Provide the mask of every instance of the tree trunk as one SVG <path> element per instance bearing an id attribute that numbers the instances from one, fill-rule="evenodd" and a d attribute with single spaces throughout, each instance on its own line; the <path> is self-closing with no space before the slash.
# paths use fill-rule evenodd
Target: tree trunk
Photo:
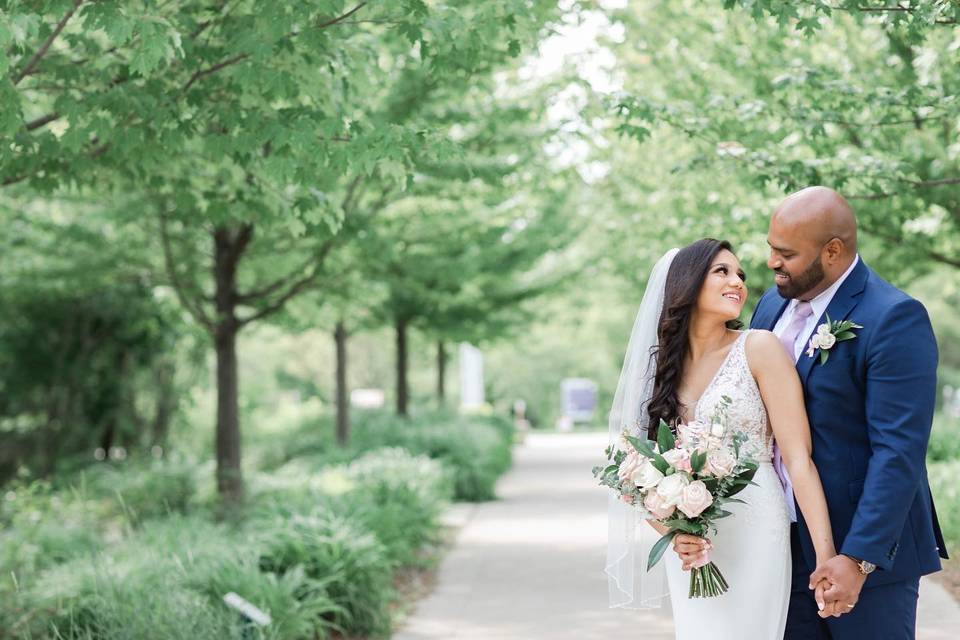
<path id="1" fill-rule="evenodd" d="M 349 407 L 347 383 L 347 342 L 348 334 L 342 320 L 337 322 L 334 334 L 336 349 L 336 436 L 338 444 L 345 446 L 349 440 Z"/>
<path id="2" fill-rule="evenodd" d="M 105 452 L 109 453 L 115 442 L 118 434 L 118 427 L 123 407 L 123 389 L 117 387 L 126 383 L 129 379 L 129 362 L 126 350 L 117 352 L 114 365 L 119 375 L 115 382 L 116 386 L 111 387 L 107 390 L 100 391 L 107 396 L 97 403 L 102 406 L 99 413 L 104 421 L 104 427 L 101 433 L 99 445 Z"/>
<path id="3" fill-rule="evenodd" d="M 396 411 L 399 416 L 408 416 L 408 394 L 407 371 L 408 362 L 407 343 L 407 320 L 402 318 L 397 318 L 395 323 L 396 335 Z"/>
<path id="4" fill-rule="evenodd" d="M 165 447 L 167 441 L 170 425 L 177 403 L 174 385 L 175 368 L 172 362 L 164 356 L 156 365 L 154 371 L 154 379 L 156 386 L 156 393 L 155 410 L 152 428 L 151 442 L 153 446 Z"/>
<path id="5" fill-rule="evenodd" d="M 238 505 L 243 500 L 243 483 L 241 467 L 241 447 L 238 394 L 239 390 L 236 344 L 239 325 L 236 315 L 236 278 L 239 259 L 252 233 L 252 226 L 244 225 L 236 229 L 219 225 L 214 231 L 214 269 L 216 313 L 213 330 L 217 361 L 217 409 L 216 448 L 217 467 L 216 474 L 218 492 L 227 505 Z"/>
<path id="6" fill-rule="evenodd" d="M 445 380 L 447 356 L 445 344 L 444 340 L 438 340 L 437 347 L 437 395 L 438 405 L 442 408 L 445 404 Z"/>

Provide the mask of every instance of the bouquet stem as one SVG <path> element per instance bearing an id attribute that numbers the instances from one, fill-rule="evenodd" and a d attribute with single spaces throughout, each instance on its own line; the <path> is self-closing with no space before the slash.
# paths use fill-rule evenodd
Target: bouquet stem
<path id="1" fill-rule="evenodd" d="M 689 598 L 715 597 L 723 594 L 728 591 L 729 587 L 724 577 L 718 568 L 712 561 L 703 566 L 691 569 L 690 576 Z"/>

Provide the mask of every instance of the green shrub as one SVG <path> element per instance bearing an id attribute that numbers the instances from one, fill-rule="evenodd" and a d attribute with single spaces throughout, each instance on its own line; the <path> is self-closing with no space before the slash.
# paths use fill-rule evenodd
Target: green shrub
<path id="1" fill-rule="evenodd" d="M 105 463 L 86 469 L 76 484 L 35 482 L 23 487 L 10 487 L 0 503 L 0 571 L 11 580 L 0 580 L 0 628 L 24 638 L 240 638 L 244 634 L 239 615 L 223 605 L 223 595 L 232 590 L 273 616 L 274 623 L 251 637 L 297 640 L 328 637 L 332 631 L 351 636 L 384 636 L 389 633 L 394 568 L 421 564 L 423 549 L 438 539 L 440 511 L 453 495 L 463 500 L 492 498 L 495 480 L 510 464 L 510 430 L 497 420 L 431 414 L 413 422 L 381 414 L 362 418 L 349 449 L 312 448 L 304 434 L 282 452 L 311 452 L 275 465 L 271 470 L 247 473 L 250 500 L 241 520 L 233 526 L 212 524 L 206 507 L 214 504 L 212 461 L 194 465 L 173 461 Z"/>
<path id="2" fill-rule="evenodd" d="M 117 545 L 108 553 L 74 559 L 48 570 L 21 586 L 11 605 L 18 621 L 12 632 L 15 637 L 96 638 L 109 640 L 124 638 L 159 639 L 163 638 L 238 637 L 235 619 L 222 603 L 211 602 L 205 595 L 184 585 L 184 557 L 222 552 L 210 543 L 216 540 L 230 549 L 223 529 L 197 520 L 171 519 Z"/>
<path id="3" fill-rule="evenodd" d="M 305 570 L 298 566 L 282 574 L 260 571 L 255 555 L 239 555 L 235 557 L 201 559 L 187 567 L 186 583 L 199 592 L 205 594 L 211 603 L 221 602 L 224 595 L 231 592 L 236 593 L 270 615 L 272 621 L 262 633 L 263 637 L 290 640 L 314 640 L 326 638 L 332 625 L 328 620 L 341 610 L 328 595 L 324 582 L 307 576 Z"/>
<path id="4" fill-rule="evenodd" d="M 87 500 L 75 491 L 54 492 L 47 482 L 35 482 L 28 485 L 7 487 L 0 503 L 0 576 L 16 576 L 17 580 L 32 575 L 38 571 L 76 557 L 93 553 L 102 548 L 102 539 L 97 525 L 104 519 L 104 505 Z M 0 598 L 5 587 L 12 586 L 12 581 L 0 580 Z"/>
<path id="5" fill-rule="evenodd" d="M 387 635 L 390 629 L 389 606 L 393 596 L 392 583 L 392 568 L 388 562 L 384 548 L 376 539 L 356 523 L 323 511 L 319 510 L 309 515 L 294 515 L 287 519 L 277 519 L 269 526 L 258 526 L 262 547 L 259 563 L 260 571 L 285 575 L 300 568 L 306 576 L 323 584 L 330 598 L 339 607 L 329 615 L 330 622 L 345 633 L 359 635 Z"/>
<path id="6" fill-rule="evenodd" d="M 948 461 L 960 459 L 960 420 L 938 412 L 935 416 L 932 428 L 927 454 L 928 461 Z"/>
<path id="7" fill-rule="evenodd" d="M 351 489 L 333 502 L 333 508 L 359 522 L 383 543 L 387 555 L 392 564 L 409 566 L 419 564 L 419 550 L 426 545 L 436 541 L 439 529 L 439 515 L 452 494 L 451 474 L 442 463 L 424 456 L 413 456 L 403 448 L 387 448 L 369 452 L 340 471 L 351 484 Z"/>
<path id="8" fill-rule="evenodd" d="M 165 461 L 146 465 L 134 463 L 116 466 L 109 464 L 97 465 L 84 472 L 87 485 L 94 496 L 100 496 L 112 502 L 115 509 L 125 514 L 132 523 L 140 523 L 146 520 L 175 513 L 186 513 L 197 491 L 194 465 Z"/>
<path id="9" fill-rule="evenodd" d="M 350 463 L 345 469 L 345 476 L 363 490 L 380 489 L 386 492 L 406 492 L 414 495 L 423 502 L 433 504 L 439 507 L 451 497 L 450 484 L 450 473 L 440 462 L 423 455 L 416 455 L 403 448 L 397 447 L 386 447 L 370 451 Z"/>
<path id="10" fill-rule="evenodd" d="M 940 524 L 947 542 L 947 549 L 956 553 L 960 548 L 960 484 L 956 481 L 960 472 L 960 459 L 951 461 L 928 463 L 928 474 Z"/>
<path id="11" fill-rule="evenodd" d="M 500 475 L 509 468 L 511 462 L 512 426 L 509 431 L 500 419 L 477 416 L 457 416 L 447 413 L 426 414 L 415 420 L 406 420 L 384 414 L 368 415 L 354 427 L 354 446 L 368 449 L 386 446 L 401 446 L 416 454 L 424 454 L 442 461 L 453 471 L 455 499 L 475 502 L 495 498 L 495 484 Z"/>

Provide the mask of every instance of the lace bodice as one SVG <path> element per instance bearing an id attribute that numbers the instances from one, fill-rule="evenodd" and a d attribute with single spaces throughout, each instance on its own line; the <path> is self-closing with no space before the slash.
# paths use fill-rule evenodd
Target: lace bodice
<path id="1" fill-rule="evenodd" d="M 772 461 L 773 436 L 764 404 L 755 380 L 749 368 L 745 351 L 745 342 L 749 331 L 743 331 L 733 344 L 728 355 L 698 401 L 694 413 L 695 420 L 708 424 L 721 404 L 723 396 L 729 397 L 732 402 L 726 410 L 727 420 L 727 429 L 724 435 L 725 441 L 730 442 L 737 432 L 745 433 L 748 439 L 741 448 L 742 452 L 760 462 Z"/>

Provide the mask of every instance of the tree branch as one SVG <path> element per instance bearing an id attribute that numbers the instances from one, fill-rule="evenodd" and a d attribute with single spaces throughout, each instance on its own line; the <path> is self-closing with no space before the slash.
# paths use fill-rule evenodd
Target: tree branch
<path id="1" fill-rule="evenodd" d="M 206 69 L 197 70 L 189 79 L 180 91 L 181 95 L 190 89 L 196 81 L 205 76 L 213 74 L 222 69 L 242 61 L 250 57 L 250 54 L 240 54 L 222 61 Z M 349 11 L 320 25 L 316 28 L 321 29 L 335 25 L 345 20 L 357 12 L 365 6 L 368 2 L 362 2 Z M 293 32 L 289 37 L 296 36 Z"/>
<path id="2" fill-rule="evenodd" d="M 353 179 L 349 185 L 345 196 L 340 209 L 347 213 L 352 206 L 354 196 L 363 179 L 363 175 L 359 174 Z"/>
<path id="3" fill-rule="evenodd" d="M 280 311 L 292 299 L 315 284 L 316 280 L 322 272 L 325 261 L 335 245 L 336 235 L 324 243 L 317 255 L 311 257 L 311 261 L 314 265 L 308 274 L 292 283 L 283 294 L 278 297 L 274 302 L 245 318 L 238 318 L 237 326 L 239 328 Z M 283 285 L 291 281 L 288 277 L 279 282 Z"/>
<path id="4" fill-rule="evenodd" d="M 21 174 L 4 178 L 0 186 L 7 186 L 21 182 L 29 178 L 31 174 Z"/>
<path id="5" fill-rule="evenodd" d="M 960 177 L 955 177 L 953 178 L 949 178 L 924 181 L 918 181 L 907 180 L 905 181 L 917 187 L 931 187 L 956 184 L 960 184 Z"/>
<path id="6" fill-rule="evenodd" d="M 899 5 L 879 7 L 868 7 L 858 6 L 853 8 L 834 5 L 829 6 L 832 10 L 841 11 L 868 13 L 914 13 L 917 7 L 912 7 Z M 950 25 L 958 23 L 954 18 L 940 19 L 934 21 L 935 24 L 946 25 Z"/>
<path id="7" fill-rule="evenodd" d="M 22 79 L 28 75 L 46 54 L 53 42 L 57 38 L 73 15 L 83 2 L 83 0 L 75 0 L 74 4 L 67 12 L 59 22 L 53 31 L 41 47 L 37 50 L 24 67 L 12 80 L 12 83 L 15 87 Z"/>
<path id="8" fill-rule="evenodd" d="M 62 115 L 58 112 L 53 112 L 46 115 L 26 123 L 26 128 L 28 132 L 42 127 L 49 123 L 59 119 Z"/>
<path id="9" fill-rule="evenodd" d="M 869 127 L 897 126 L 906 124 L 915 125 L 919 122 L 938 121 L 954 117 L 952 114 L 942 114 L 940 115 L 905 119 L 862 123 L 852 121 L 824 118 L 820 122 L 860 128 Z"/>
<path id="10" fill-rule="evenodd" d="M 394 19 L 368 19 L 366 20 L 355 20 L 343 21 L 342 24 L 388 24 L 395 25 L 404 24 L 404 20 Z"/>
<path id="11" fill-rule="evenodd" d="M 934 261 L 951 266 L 955 268 L 960 268 L 960 259 L 950 257 L 936 251 L 922 247 L 917 247 L 925 254 Z M 901 236 L 883 232 L 864 224 L 860 224 L 864 231 L 881 239 L 894 244 L 900 244 L 904 243 L 906 239 Z"/>
<path id="12" fill-rule="evenodd" d="M 888 199 L 897 194 L 885 192 L 880 193 L 872 194 L 853 194 L 843 196 L 848 200 L 853 200 L 874 201 Z"/>
<path id="13" fill-rule="evenodd" d="M 282 289 L 293 281 L 296 274 L 305 272 L 317 259 L 315 254 L 311 254 L 298 268 L 293 269 L 283 277 L 259 289 L 250 291 L 246 293 L 237 295 L 236 299 L 239 303 L 246 304 L 254 303 L 262 300 L 274 294 Z"/>
<path id="14" fill-rule="evenodd" d="M 230 258 L 232 262 L 237 263 L 249 244 L 253 236 L 254 226 L 249 223 L 244 223 L 236 232 L 231 245 Z"/>
<path id="15" fill-rule="evenodd" d="M 328 28 L 346 20 L 365 6 L 368 2 L 361 2 L 351 10 L 344 14 L 328 21 L 317 26 L 318 29 Z"/>
<path id="16" fill-rule="evenodd" d="M 197 70 L 189 79 L 185 85 L 181 89 L 179 95 L 186 93 L 195 82 L 203 77 L 213 74 L 222 69 L 242 61 L 250 57 L 250 54 L 241 54 L 224 60 L 206 69 Z"/>
<path id="17" fill-rule="evenodd" d="M 203 310 L 201 303 L 195 300 L 191 300 L 186 291 L 184 284 L 179 275 L 174 264 L 171 245 L 167 227 L 167 220 L 162 210 L 159 214 L 160 226 L 160 232 L 166 270 L 178 298 L 183 307 L 191 314 L 198 323 L 212 333 L 214 326 L 209 317 Z"/>
<path id="18" fill-rule="evenodd" d="M 320 249 L 310 260 L 314 264 L 309 274 L 290 284 L 285 292 L 271 304 L 254 313 L 246 318 L 238 319 L 238 328 L 256 321 L 280 311 L 293 298 L 315 285 L 317 278 L 322 274 L 326 259 L 339 242 L 343 239 L 346 232 L 342 231 L 324 242 Z M 374 208 L 371 212 L 356 222 L 361 225 L 370 223 L 378 214 L 382 208 Z M 268 286 L 278 291 L 285 283 L 291 283 L 291 278 L 287 277 Z M 390 189 L 385 189 L 384 194 L 384 200 Z"/>

